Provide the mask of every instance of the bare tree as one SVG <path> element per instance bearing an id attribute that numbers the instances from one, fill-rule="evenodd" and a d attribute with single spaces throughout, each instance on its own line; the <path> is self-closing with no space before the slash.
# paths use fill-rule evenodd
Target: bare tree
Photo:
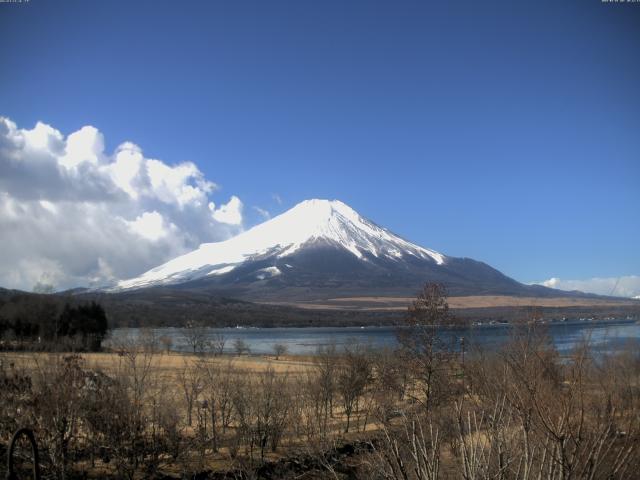
<path id="1" fill-rule="evenodd" d="M 257 396 L 254 378 L 244 375 L 235 375 L 232 380 L 231 391 L 231 396 L 237 425 L 235 431 L 235 437 L 230 447 L 230 453 L 233 458 L 237 456 L 239 449 L 243 446 L 251 461 L 253 460 L 253 452 L 255 445 L 254 425 L 256 421 L 255 403 L 251 400 Z"/>
<path id="2" fill-rule="evenodd" d="M 82 387 L 84 382 L 81 358 L 77 355 L 61 356 L 56 355 L 51 363 L 40 365 L 37 371 L 38 375 L 38 392 L 34 398 L 38 414 L 36 418 L 40 427 L 40 438 L 46 447 L 45 450 L 55 470 L 56 477 L 62 479 L 68 478 L 69 470 L 70 453 L 73 448 L 72 443 L 78 440 L 80 425 L 82 398 Z"/>
<path id="3" fill-rule="evenodd" d="M 199 323 L 190 320 L 185 326 L 182 333 L 185 341 L 192 350 L 194 354 L 203 353 L 206 347 L 207 335 L 206 327 Z"/>
<path id="4" fill-rule="evenodd" d="M 216 333 L 209 342 L 210 347 L 214 355 L 215 356 L 219 356 L 224 353 L 224 349 L 226 342 L 225 336 L 221 333 Z"/>
<path id="5" fill-rule="evenodd" d="M 276 357 L 276 360 L 279 360 L 279 357 L 284 355 L 288 352 L 288 348 L 285 344 L 277 343 L 279 344 L 274 344 L 273 349 L 274 353 Z"/>
<path id="6" fill-rule="evenodd" d="M 155 353 L 159 351 L 159 339 L 154 330 L 150 328 L 141 328 L 138 337 L 135 342 L 138 348 L 150 353 Z"/>
<path id="7" fill-rule="evenodd" d="M 361 398 L 364 394 L 365 390 L 371 379 L 371 363 L 369 354 L 363 347 L 356 345 L 346 345 L 341 364 L 338 368 L 337 377 L 337 389 L 342 401 L 342 405 L 346 418 L 345 433 L 349 431 L 352 414 L 357 410 Z"/>
<path id="8" fill-rule="evenodd" d="M 237 338 L 236 338 L 233 343 L 233 348 L 237 355 L 249 354 L 250 350 L 249 346 L 243 339 Z"/>
<path id="9" fill-rule="evenodd" d="M 85 417 L 92 426 L 91 430 L 108 445 L 108 456 L 113 458 L 119 476 L 125 478 L 133 478 L 140 465 L 145 463 L 146 451 L 141 446 L 145 444 L 145 439 L 149 428 L 154 425 L 148 406 L 158 391 L 158 378 L 153 368 L 155 350 L 144 346 L 132 339 L 123 339 L 118 346 L 118 362 L 113 373 L 113 378 L 102 378 L 97 381 L 91 406 L 87 413 L 92 413 Z"/>
<path id="10" fill-rule="evenodd" d="M 424 404 L 427 410 L 446 399 L 451 391 L 448 372 L 451 357 L 448 352 L 449 346 L 439 335 L 439 330 L 442 326 L 451 325 L 453 320 L 449 313 L 446 290 L 442 285 L 434 283 L 426 283 L 408 309 L 406 319 L 406 326 L 398 329 L 397 335 L 407 366 L 413 375 L 421 394 L 413 398 Z"/>
<path id="11" fill-rule="evenodd" d="M 466 408 L 458 402 L 456 412 L 458 427 L 460 470 L 463 478 L 504 478 L 560 480 L 575 478 L 632 478 L 634 474 L 628 469 L 628 465 L 638 461 L 638 447 L 632 444 L 640 433 L 637 417 L 637 408 L 619 402 L 616 392 L 616 368 L 608 369 L 606 359 L 594 362 L 586 345 L 580 348 L 569 358 L 561 359 L 538 325 L 531 323 L 517 328 L 513 340 L 496 353 L 474 358 L 470 372 L 474 378 L 474 393 L 467 398 L 474 403 Z M 605 377 L 599 377 L 599 369 L 609 370 Z M 598 379 L 604 380 L 603 387 L 596 386 Z"/>
<path id="12" fill-rule="evenodd" d="M 378 351 L 372 359 L 374 371 L 374 380 L 375 384 L 372 395 L 377 407 L 377 413 L 380 420 L 385 423 L 392 417 L 398 408 L 398 404 L 403 400 L 409 379 L 406 367 L 399 352 L 386 348 Z"/>
<path id="13" fill-rule="evenodd" d="M 203 384 L 203 389 L 202 394 L 205 399 L 210 418 L 210 422 L 212 445 L 213 451 L 218 451 L 221 437 L 225 434 L 231 423 L 233 410 L 232 393 L 232 388 L 233 378 L 236 374 L 232 363 L 228 362 L 224 365 L 212 362 L 203 361 L 199 363 L 199 368 L 202 372 Z"/>
<path id="14" fill-rule="evenodd" d="M 290 391 L 287 384 L 287 375 L 277 375 L 270 366 L 265 372 L 261 373 L 257 384 L 258 390 L 258 394 L 254 399 L 256 402 L 256 418 L 255 431 L 260 449 L 261 459 L 264 459 L 264 453 L 269 443 L 272 451 L 276 451 L 286 426 L 290 403 Z"/>
<path id="15" fill-rule="evenodd" d="M 187 416 L 187 423 L 190 427 L 192 423 L 193 409 L 199 395 L 203 388 L 203 380 L 201 376 L 201 369 L 191 363 L 192 362 L 185 361 L 183 367 L 178 374 L 177 379 L 183 394 L 185 401 L 185 405 Z"/>
<path id="16" fill-rule="evenodd" d="M 426 422 L 418 416 L 402 416 L 401 421 L 397 427 L 382 425 L 381 446 L 374 448 L 370 470 L 381 478 L 392 480 L 436 480 L 441 478 L 441 457 L 442 439 L 437 428 L 430 420 Z"/>
<path id="17" fill-rule="evenodd" d="M 298 419 L 296 423 L 299 427 L 298 431 L 299 435 L 304 435 L 307 443 L 319 442 L 324 444 L 329 432 L 329 414 L 328 409 L 329 403 L 326 399 L 326 395 L 321 380 L 321 376 L 316 370 L 306 372 L 298 378 L 298 384 L 296 388 L 300 393 L 299 399 L 299 404 L 296 411 Z"/>
<path id="18" fill-rule="evenodd" d="M 326 430 L 328 419 L 333 416 L 333 408 L 334 398 L 336 394 L 336 373 L 338 362 L 338 354 L 335 342 L 328 345 L 319 347 L 314 358 L 315 369 L 317 373 L 317 378 L 319 393 L 321 396 L 321 405 L 323 421 L 323 430 Z"/>

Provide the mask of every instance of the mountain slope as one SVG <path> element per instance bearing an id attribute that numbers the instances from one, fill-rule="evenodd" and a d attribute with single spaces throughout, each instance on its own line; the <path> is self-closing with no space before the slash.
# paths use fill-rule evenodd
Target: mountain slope
<path id="1" fill-rule="evenodd" d="M 340 201 L 308 200 L 282 214 L 224 242 L 203 244 L 199 248 L 155 268 L 136 278 L 120 282 L 112 291 L 119 291 L 169 285 L 182 289 L 217 291 L 226 295 L 258 301 L 305 300 L 360 295 L 413 295 L 420 285 L 429 280 L 445 284 L 452 295 L 518 295 L 559 296 L 561 292 L 543 287 L 524 285 L 504 275 L 487 264 L 470 259 L 450 257 L 409 242 L 368 220 Z"/>
<path id="2" fill-rule="evenodd" d="M 414 245 L 365 219 L 341 201 L 309 200 L 297 205 L 287 212 L 226 241 L 201 245 L 197 250 L 176 258 L 133 279 L 118 283 L 118 287 L 123 289 L 165 284 L 173 284 L 213 275 L 222 275 L 230 272 L 244 262 L 259 261 L 266 258 L 285 258 L 302 249 L 322 242 L 346 250 L 360 260 L 367 256 L 395 258 L 411 255 L 420 259 L 429 259 L 439 264 L 444 263 L 445 257 L 437 252 Z M 264 275 L 278 275 L 278 270 L 265 270 Z"/>

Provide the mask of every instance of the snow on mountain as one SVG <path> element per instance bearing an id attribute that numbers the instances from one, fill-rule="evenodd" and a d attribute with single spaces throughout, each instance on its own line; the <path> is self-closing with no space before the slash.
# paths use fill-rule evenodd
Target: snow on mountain
<path id="1" fill-rule="evenodd" d="M 290 255 L 315 242 L 325 242 L 343 249 L 364 262 L 371 256 L 378 258 L 399 259 L 411 256 L 440 265 L 446 264 L 447 257 L 435 251 L 410 243 L 387 230 L 364 218 L 343 202 L 313 199 L 302 202 L 286 212 L 230 239 L 221 242 L 202 244 L 198 249 L 174 259 L 135 278 L 119 282 L 114 290 L 120 290 L 158 285 L 179 283 L 201 278 L 226 274 L 248 261 L 274 256 L 279 259 Z M 274 277 L 283 273 L 276 266 L 265 268 L 258 272 L 257 280 Z"/>

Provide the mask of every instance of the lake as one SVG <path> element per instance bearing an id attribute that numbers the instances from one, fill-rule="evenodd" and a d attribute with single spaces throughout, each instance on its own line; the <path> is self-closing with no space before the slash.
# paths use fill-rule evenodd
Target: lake
<path id="1" fill-rule="evenodd" d="M 386 347 L 394 347 L 397 343 L 394 327 L 307 327 L 305 328 L 206 328 L 206 334 L 211 338 L 218 334 L 223 334 L 226 340 L 225 351 L 233 352 L 233 340 L 241 339 L 249 346 L 251 353 L 260 354 L 272 353 L 274 344 L 286 344 L 289 354 L 314 354 L 318 347 L 335 343 L 338 347 L 354 341 L 377 348 Z M 631 343 L 640 345 L 640 325 L 633 320 L 620 319 L 603 321 L 578 321 L 556 322 L 545 324 L 550 337 L 560 353 L 568 353 L 577 345 L 585 339 L 589 340 L 594 349 L 604 353 L 618 350 Z M 465 338 L 465 345 L 479 345 L 483 347 L 498 346 L 509 340 L 512 329 L 509 325 L 480 325 L 462 329 L 441 329 L 439 333 L 445 341 L 459 345 L 461 336 Z M 172 339 L 172 351 L 190 351 L 182 328 L 157 328 L 151 330 L 157 337 L 167 336 Z M 115 345 L 124 339 L 135 339 L 141 334 L 142 329 L 114 329 L 107 343 Z"/>

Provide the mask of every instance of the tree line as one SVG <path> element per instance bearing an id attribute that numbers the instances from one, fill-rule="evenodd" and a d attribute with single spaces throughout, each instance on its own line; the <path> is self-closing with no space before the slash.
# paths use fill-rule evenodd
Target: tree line
<path id="1" fill-rule="evenodd" d="M 6 350 L 24 349 L 84 350 L 94 351 L 99 350 L 109 328 L 107 316 L 103 307 L 95 301 L 79 303 L 58 296 L 31 294 L 17 294 L 0 300 L 0 336 L 2 348 Z"/>

